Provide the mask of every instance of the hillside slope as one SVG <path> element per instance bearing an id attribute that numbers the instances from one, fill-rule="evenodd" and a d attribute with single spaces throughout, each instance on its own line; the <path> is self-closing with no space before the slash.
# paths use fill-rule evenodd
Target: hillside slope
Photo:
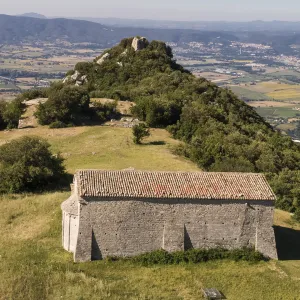
<path id="1" fill-rule="evenodd" d="M 73 71 L 70 71 L 64 81 L 66 85 L 81 85 L 87 89 L 92 97 L 106 97 L 121 100 L 130 100 L 136 103 L 132 111 L 135 116 L 146 122 L 152 127 L 167 127 L 174 137 L 186 143 L 178 149 L 178 153 L 185 155 L 205 170 L 214 171 L 265 172 L 271 181 L 279 199 L 278 206 L 293 211 L 300 208 L 300 201 L 293 201 L 299 197 L 298 183 L 300 185 L 300 147 L 289 138 L 277 132 L 257 114 L 255 110 L 243 102 L 229 90 L 220 88 L 203 78 L 196 78 L 173 60 L 172 49 L 162 42 L 156 41 L 149 42 L 144 38 L 130 38 L 122 40 L 118 46 L 106 51 L 92 62 L 88 63 L 78 63 Z M 294 178 L 289 187 L 282 188 L 288 183 L 288 178 Z M 281 176 L 282 171 L 285 175 Z"/>
<path id="2" fill-rule="evenodd" d="M 70 196 L 70 192 L 57 191 L 52 193 L 11 195 L 0 196 L 0 226 L 1 230 L 0 241 L 0 300 L 11 299 L 17 300 L 30 299 L 34 300 L 47 299 L 107 299 L 111 300 L 130 299 L 146 299 L 150 300 L 165 299 L 184 300 L 203 299 L 201 288 L 206 287 L 214 287 L 222 291 L 228 299 L 295 299 L 295 295 L 300 294 L 299 278 L 300 280 L 299 241 L 300 227 L 292 222 L 289 214 L 281 211 L 276 212 L 276 224 L 283 232 L 277 241 L 282 257 L 291 261 L 275 261 L 255 263 L 226 261 L 207 262 L 196 265 L 191 264 L 145 267 L 129 262 L 121 262 L 97 261 L 86 263 L 75 264 L 71 253 L 64 250 L 61 244 L 61 203 Z M 66 169 L 71 172 L 78 168 L 120 169 L 131 167 L 138 169 L 194 171 L 198 167 L 190 162 L 171 153 L 168 148 L 179 143 L 171 138 L 164 129 L 153 129 L 151 138 L 145 140 L 145 145 L 134 145 L 132 141 L 131 130 L 127 128 L 115 128 L 100 126 L 80 127 L 51 130 L 45 127 L 0 132 L 0 144 L 20 136 L 35 135 L 46 138 L 51 144 L 54 153 L 61 152 L 66 159 Z"/>

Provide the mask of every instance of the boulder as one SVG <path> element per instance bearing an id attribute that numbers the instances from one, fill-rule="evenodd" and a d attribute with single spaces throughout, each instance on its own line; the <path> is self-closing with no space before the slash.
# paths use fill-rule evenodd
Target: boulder
<path id="1" fill-rule="evenodd" d="M 74 71 L 76 72 L 72 75 L 70 77 L 72 81 L 77 81 L 81 75 L 77 70 Z"/>
<path id="2" fill-rule="evenodd" d="M 140 37 L 142 38 L 135 37 L 132 42 L 132 46 L 136 52 L 137 51 L 138 51 L 143 49 L 147 47 L 147 39 L 144 37 Z"/>
<path id="3" fill-rule="evenodd" d="M 83 83 L 87 83 L 88 81 L 87 79 L 87 75 L 83 75 L 80 79 L 81 82 Z"/>
<path id="4" fill-rule="evenodd" d="M 75 71 L 75 73 L 66 77 L 63 79 L 63 83 L 67 83 L 74 84 L 77 86 L 83 85 L 83 84 L 88 82 L 87 77 L 87 75 L 82 75 L 77 71 Z"/>
<path id="5" fill-rule="evenodd" d="M 109 53 L 105 53 L 97 62 L 97 64 L 101 65 L 101 63 L 102 65 L 104 61 L 110 57 L 110 54 Z"/>

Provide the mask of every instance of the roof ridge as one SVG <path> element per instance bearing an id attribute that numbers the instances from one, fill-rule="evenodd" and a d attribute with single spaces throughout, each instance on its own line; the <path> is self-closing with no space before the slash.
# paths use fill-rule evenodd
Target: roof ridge
<path id="1" fill-rule="evenodd" d="M 76 169 L 75 174 L 79 172 L 97 171 L 98 172 L 121 172 L 128 173 L 126 172 L 141 173 L 179 173 L 177 174 L 186 173 L 191 174 L 195 173 L 196 174 L 200 173 L 211 174 L 233 174 L 238 175 L 236 174 L 242 175 L 261 176 L 265 177 L 266 176 L 262 173 L 246 172 L 216 172 L 200 171 L 202 170 L 196 171 L 167 171 L 157 170 L 153 171 L 149 170 L 126 169 L 115 170 L 109 169 Z"/>

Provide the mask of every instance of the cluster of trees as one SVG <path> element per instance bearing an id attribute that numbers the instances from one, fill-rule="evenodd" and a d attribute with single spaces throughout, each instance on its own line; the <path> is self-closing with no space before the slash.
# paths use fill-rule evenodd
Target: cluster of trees
<path id="1" fill-rule="evenodd" d="M 91 105 L 89 93 L 85 87 L 80 87 L 62 84 L 61 82 L 53 85 L 47 90 L 48 99 L 44 104 L 40 103 L 36 112 L 35 115 L 41 125 L 50 125 L 51 128 L 59 128 L 76 125 L 80 125 L 90 121 L 97 122 L 104 122 L 113 118 L 119 118 L 120 114 L 117 110 L 117 102 L 101 104 L 96 102 Z"/>

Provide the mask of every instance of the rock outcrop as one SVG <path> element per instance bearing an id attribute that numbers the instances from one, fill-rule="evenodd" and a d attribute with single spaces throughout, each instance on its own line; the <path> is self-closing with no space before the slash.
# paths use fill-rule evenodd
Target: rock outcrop
<path id="1" fill-rule="evenodd" d="M 102 63 L 110 57 L 110 54 L 109 53 L 105 53 L 97 62 L 97 64 L 102 65 L 100 64 L 104 64 Z"/>
<path id="2" fill-rule="evenodd" d="M 143 49 L 147 47 L 147 39 L 144 37 L 140 37 L 142 38 L 135 37 L 132 42 L 132 46 L 136 52 L 137 51 L 138 51 Z"/>
<path id="3" fill-rule="evenodd" d="M 88 82 L 87 77 L 87 75 L 83 75 L 79 73 L 76 69 L 75 72 L 75 73 L 66 77 L 63 79 L 63 83 L 75 84 L 76 86 L 80 86 Z"/>

